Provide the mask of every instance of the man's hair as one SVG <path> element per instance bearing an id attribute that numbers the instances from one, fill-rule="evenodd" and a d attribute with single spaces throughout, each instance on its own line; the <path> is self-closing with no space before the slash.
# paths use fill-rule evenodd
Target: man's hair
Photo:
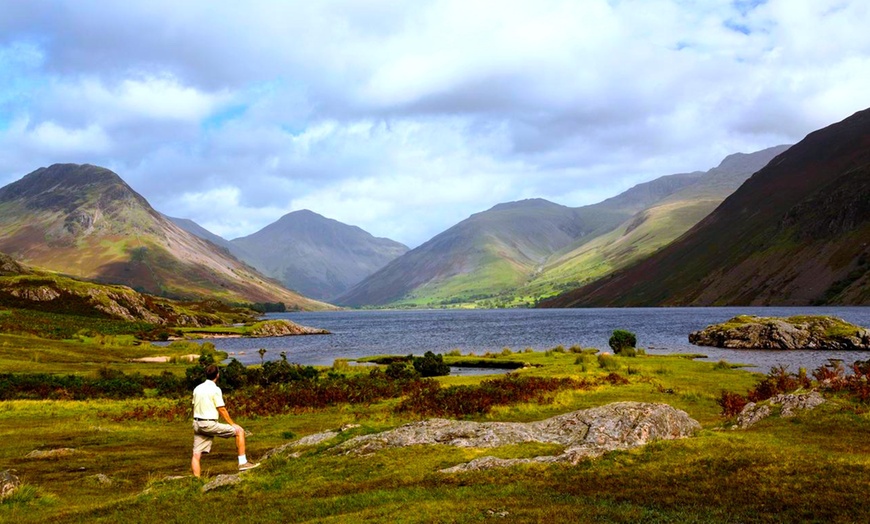
<path id="1" fill-rule="evenodd" d="M 217 377 L 219 373 L 219 367 L 213 364 L 208 366 L 205 370 L 206 379 L 213 380 Z"/>

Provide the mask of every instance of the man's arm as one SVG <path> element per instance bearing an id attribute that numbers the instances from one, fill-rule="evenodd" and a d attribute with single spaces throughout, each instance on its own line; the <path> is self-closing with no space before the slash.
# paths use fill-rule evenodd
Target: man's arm
<path id="1" fill-rule="evenodd" d="M 225 406 L 222 406 L 217 408 L 218 412 L 222 417 L 228 424 L 233 426 L 237 426 L 233 421 L 230 416 Z"/>

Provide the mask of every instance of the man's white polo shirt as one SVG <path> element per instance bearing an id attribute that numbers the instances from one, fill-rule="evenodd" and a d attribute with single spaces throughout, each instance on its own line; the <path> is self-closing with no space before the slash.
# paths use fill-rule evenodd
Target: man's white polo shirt
<path id="1" fill-rule="evenodd" d="M 206 380 L 193 390 L 193 414 L 194 418 L 218 420 L 219 416 L 217 408 L 225 406 L 222 396 L 222 391 L 213 380 Z"/>

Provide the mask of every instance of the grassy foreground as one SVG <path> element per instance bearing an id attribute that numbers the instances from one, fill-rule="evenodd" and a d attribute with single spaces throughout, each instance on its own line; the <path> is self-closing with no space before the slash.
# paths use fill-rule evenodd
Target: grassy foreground
<path id="1" fill-rule="evenodd" d="M 513 522 L 870 522 L 870 509 L 864 500 L 870 486 L 870 418 L 860 405 L 837 399 L 794 419 L 770 418 L 748 430 L 731 430 L 716 401 L 723 389 L 744 393 L 761 378 L 742 369 L 676 356 L 613 357 L 603 369 L 595 356 L 561 351 L 512 353 L 507 351 L 484 358 L 529 362 L 518 374 L 591 380 L 615 372 L 628 380 L 628 384 L 599 383 L 592 389 L 559 391 L 545 402 L 498 407 L 474 420 L 528 421 L 620 400 L 664 402 L 686 411 L 705 428 L 694 438 L 655 443 L 639 450 L 613 453 L 575 465 L 530 465 L 478 473 L 442 474 L 438 470 L 484 455 L 527 457 L 558 452 L 553 446 L 520 445 L 491 450 L 422 446 L 385 451 L 363 457 L 336 456 L 326 452 L 327 445 L 305 449 L 297 459 L 284 456 L 267 460 L 261 468 L 244 474 L 241 484 L 202 494 L 203 483 L 221 473 L 237 473 L 232 442 L 218 439 L 211 454 L 203 459 L 204 481 L 189 474 L 191 431 L 188 420 L 115 420 L 135 408 L 169 407 L 173 399 L 147 398 L 129 400 L 53 401 L 16 400 L 0 402 L 0 470 L 14 468 L 27 487 L 0 505 L 0 522 L 200 522 L 204 519 L 249 522 L 478 522 L 496 519 Z M 289 440 L 353 423 L 361 426 L 341 434 L 341 439 L 394 427 L 418 417 L 393 410 L 400 400 L 394 399 L 368 404 L 341 404 L 322 409 L 299 409 L 289 414 L 236 420 L 251 431 L 248 456 L 254 459 Z M 42 370 L 55 368 L 50 361 L 65 354 L 61 346 L 56 352 L 45 350 L 34 366 Z M 48 458 L 26 458 L 31 451 L 73 448 L 67 455 Z M 442 377 L 443 386 L 478 384 L 484 377 Z M 124 365 L 111 348 L 102 350 L 109 365 Z M 162 364 L 158 369 L 184 373 L 182 364 Z M 69 364 L 87 368 L 100 358 L 95 349 L 87 362 Z M 355 373 L 354 368 L 336 364 L 345 373 Z M 6 363 L 15 361 L 7 345 Z"/>

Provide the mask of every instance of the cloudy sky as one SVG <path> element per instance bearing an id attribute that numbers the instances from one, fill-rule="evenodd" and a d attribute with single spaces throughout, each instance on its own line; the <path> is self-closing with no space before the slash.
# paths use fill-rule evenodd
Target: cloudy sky
<path id="1" fill-rule="evenodd" d="M 808 133 L 870 106 L 870 3 L 865 0 L 602 0 L 216 1 L 76 1 L 0 0 L 0 184 L 10 183 L 36 168 L 60 162 L 89 163 L 111 168 L 163 213 L 192 219 L 228 239 L 250 234 L 292 210 L 309 209 L 414 247 L 466 217 L 501 202 L 539 196 L 569 206 L 592 204 L 659 175 L 713 168 L 725 155 L 798 141 Z"/>

